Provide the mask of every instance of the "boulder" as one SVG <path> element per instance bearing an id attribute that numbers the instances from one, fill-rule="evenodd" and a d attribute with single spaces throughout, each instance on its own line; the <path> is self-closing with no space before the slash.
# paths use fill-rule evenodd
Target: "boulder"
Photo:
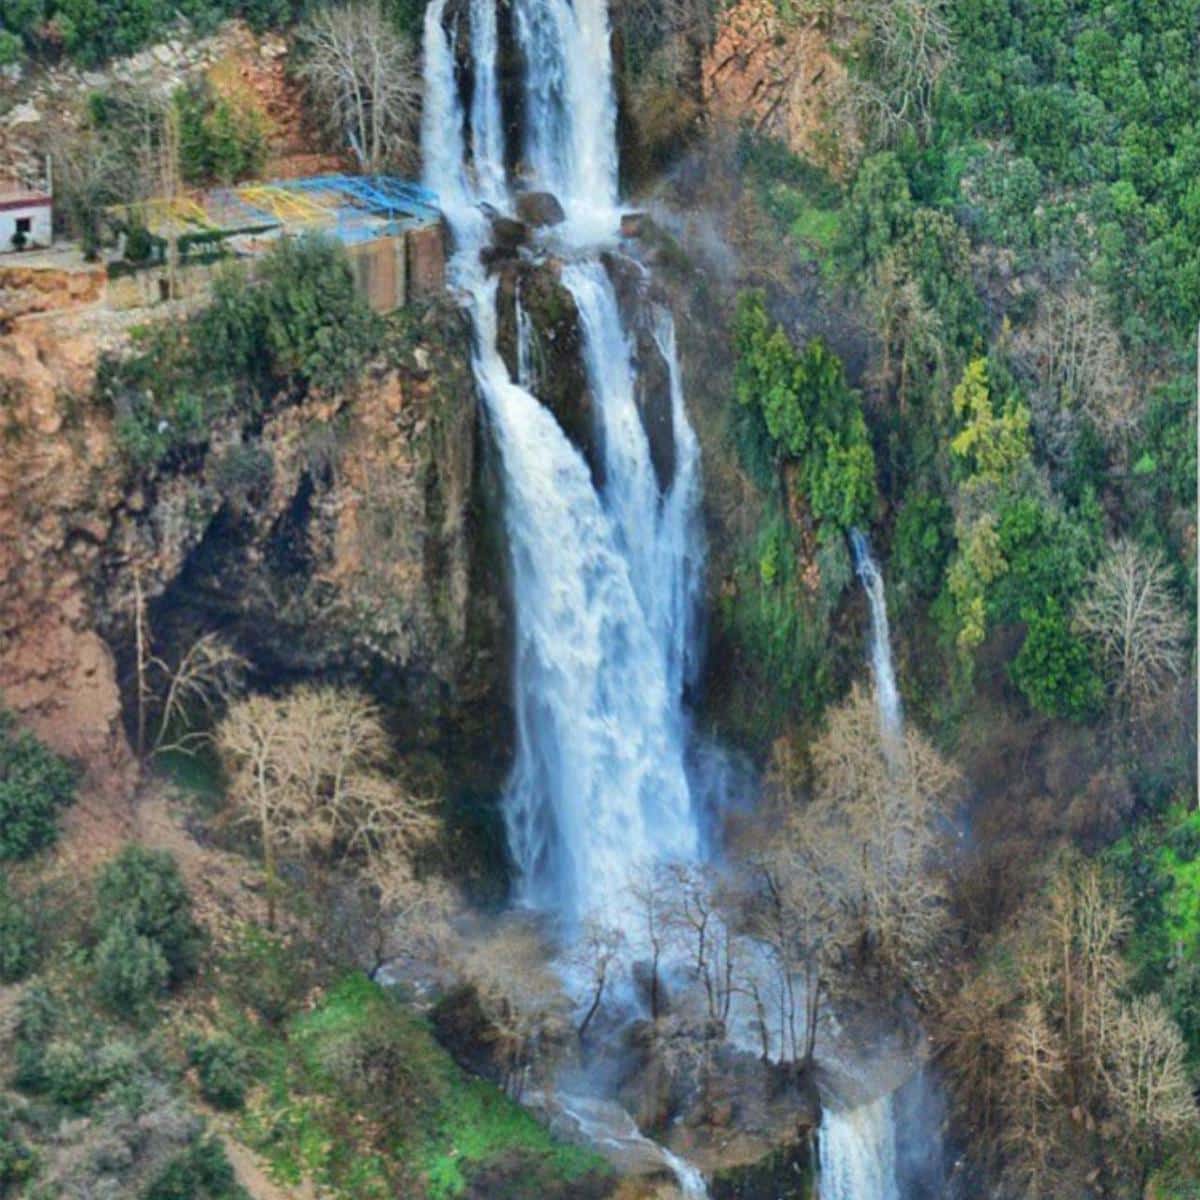
<path id="1" fill-rule="evenodd" d="M 551 193 L 543 191 L 528 191 L 518 195 L 516 202 L 517 216 L 529 226 L 535 228 L 552 226 L 562 223 L 565 219 L 565 213 L 558 199 Z"/>
<path id="2" fill-rule="evenodd" d="M 623 213 L 620 220 L 620 234 L 622 238 L 633 239 L 640 238 L 643 234 L 649 219 L 645 213 L 639 212 Z"/>
<path id="3" fill-rule="evenodd" d="M 529 226 L 524 222 L 496 213 L 491 213 L 492 246 L 495 251 L 508 255 L 512 255 L 529 241 Z"/>

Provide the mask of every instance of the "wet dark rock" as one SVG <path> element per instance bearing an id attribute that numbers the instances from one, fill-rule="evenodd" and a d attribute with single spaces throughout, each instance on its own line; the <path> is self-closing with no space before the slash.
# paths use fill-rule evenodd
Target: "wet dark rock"
<path id="1" fill-rule="evenodd" d="M 561 264 L 554 259 L 539 263 L 524 261 L 504 264 L 499 270 L 498 305 L 498 348 L 512 376 L 516 379 L 518 364 L 517 298 L 530 323 L 533 388 L 542 404 L 551 411 L 568 438 L 584 456 L 598 487 L 603 481 L 602 458 L 583 356 L 583 331 L 574 298 L 560 280 Z"/>
<path id="2" fill-rule="evenodd" d="M 649 220 L 647 214 L 640 212 L 624 213 L 620 219 L 620 234 L 623 238 L 634 239 L 642 237 Z"/>
<path id="3" fill-rule="evenodd" d="M 624 325 L 631 339 L 636 371 L 635 398 L 649 444 L 651 458 L 660 490 L 664 492 L 669 488 L 675 472 L 676 456 L 669 367 L 658 345 L 656 335 L 657 301 L 650 291 L 649 278 L 641 266 L 632 259 L 620 254 L 605 254 L 603 260 L 616 293 Z"/>
<path id="4" fill-rule="evenodd" d="M 529 226 L 536 227 L 554 226 L 565 221 L 565 213 L 558 199 L 551 193 L 543 191 L 527 191 L 519 194 L 516 199 L 516 209 L 518 217 Z"/>
<path id="5" fill-rule="evenodd" d="M 525 222 L 508 217 L 498 213 L 490 213 L 492 250 L 502 255 L 515 255 L 517 251 L 529 241 L 529 227 Z"/>

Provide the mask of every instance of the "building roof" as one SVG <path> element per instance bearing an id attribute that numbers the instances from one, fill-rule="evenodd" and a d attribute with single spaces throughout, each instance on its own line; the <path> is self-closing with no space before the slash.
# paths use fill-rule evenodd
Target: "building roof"
<path id="1" fill-rule="evenodd" d="M 51 196 L 47 193 L 29 188 L 23 185 L 0 181 L 0 211 L 20 208 L 45 206 L 51 204 L 52 200 Z"/>
<path id="2" fill-rule="evenodd" d="M 126 219 L 133 216 L 155 234 L 212 232 L 230 234 L 274 230 L 294 233 L 308 230 L 328 234 L 347 244 L 389 235 L 409 226 L 438 220 L 437 197 L 418 184 L 390 176 L 323 175 L 311 177 L 244 184 L 176 197 L 152 199 L 108 210 L 115 218 Z"/>

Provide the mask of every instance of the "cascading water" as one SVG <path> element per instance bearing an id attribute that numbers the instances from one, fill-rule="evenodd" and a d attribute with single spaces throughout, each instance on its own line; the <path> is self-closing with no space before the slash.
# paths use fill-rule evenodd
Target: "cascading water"
<path id="1" fill-rule="evenodd" d="M 659 490 L 635 396 L 635 372 L 613 287 L 589 239 L 600 224 L 611 238 L 616 220 L 615 106 L 609 65 L 607 16 L 602 0 L 517 0 L 514 19 L 526 53 L 525 101 L 527 161 L 533 185 L 557 192 L 567 214 L 564 283 L 576 298 L 584 336 L 585 366 L 600 425 L 605 464 L 605 488 L 598 495 L 582 457 L 530 391 L 532 378 L 511 379 L 497 348 L 496 286 L 479 263 L 488 228 L 478 206 L 508 203 L 495 65 L 476 70 L 469 113 L 461 109 L 442 0 L 434 0 L 426 15 L 425 181 L 438 193 L 456 239 L 453 281 L 469 294 L 477 341 L 475 371 L 501 453 L 516 606 L 516 760 L 504 801 L 510 844 L 527 901 L 571 919 L 593 912 L 618 921 L 631 869 L 643 860 L 695 857 L 699 839 L 685 768 L 682 690 L 695 622 L 686 609 L 696 596 L 695 442 L 679 399 L 673 404 L 680 463 L 664 497 Z M 495 0 L 471 0 L 472 55 L 496 55 Z M 518 316 L 520 375 L 530 375 L 529 330 Z"/>
<path id="2" fill-rule="evenodd" d="M 838 1110 L 829 1105 L 824 1108 L 820 1133 L 820 1200 L 900 1200 L 896 1174 L 895 1124 L 891 1096 L 886 1095 L 851 1109 Z M 872 557 L 866 536 L 854 528 L 849 536 L 857 570 L 866 592 L 871 614 L 871 660 L 880 733 L 885 749 L 897 745 L 903 731 L 903 714 L 893 666 L 883 577 Z"/>
<path id="3" fill-rule="evenodd" d="M 887 742 L 893 742 L 901 736 L 903 719 L 901 704 L 893 666 L 883 577 L 872 557 L 868 540 L 858 529 L 852 529 L 850 537 L 856 568 L 865 590 L 870 608 L 872 628 L 871 657 L 881 734 Z"/>
<path id="4" fill-rule="evenodd" d="M 895 1168 L 895 1133 L 891 1097 L 887 1095 L 852 1109 L 841 1111 L 825 1110 L 820 1131 L 820 1200 L 899 1200 Z"/>
<path id="5" fill-rule="evenodd" d="M 644 860 L 696 858 L 699 850 L 698 822 L 685 768 L 686 728 L 682 694 L 695 663 L 696 608 L 702 552 L 697 520 L 698 448 L 685 414 L 670 318 L 660 314 L 654 337 L 669 367 L 675 467 L 664 489 L 659 486 L 637 400 L 634 354 L 597 242 L 614 240 L 617 222 L 616 116 L 605 0 L 513 0 L 514 32 L 525 63 L 523 106 L 525 183 L 558 196 L 567 218 L 555 231 L 556 245 L 568 258 L 561 278 L 575 300 L 583 333 L 584 362 L 604 458 L 604 486 L 597 492 L 587 463 L 531 389 L 537 386 L 532 327 L 517 297 L 517 380 L 512 379 L 497 346 L 497 283 L 482 266 L 489 226 L 484 205 L 504 212 L 512 208 L 503 150 L 503 124 L 497 72 L 497 0 L 468 0 L 474 73 L 469 112 L 464 110 L 457 86 L 453 37 L 446 29 L 446 0 L 431 0 L 425 16 L 425 101 L 422 132 L 426 184 L 437 193 L 456 242 L 451 281 L 464 293 L 475 331 L 474 371 L 499 451 L 516 612 L 514 699 L 517 751 L 504 802 L 509 841 L 526 902 L 561 915 L 568 924 L 591 913 L 626 928 L 629 875 Z M 687 1196 L 706 1194 L 699 1172 L 663 1152 Z"/>

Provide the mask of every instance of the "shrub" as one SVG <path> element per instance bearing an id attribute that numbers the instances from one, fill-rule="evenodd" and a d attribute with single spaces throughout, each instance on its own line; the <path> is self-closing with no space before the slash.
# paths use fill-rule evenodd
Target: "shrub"
<path id="1" fill-rule="evenodd" d="M 266 136 L 262 115 L 250 104 L 233 102 L 216 94 L 210 84 L 204 83 L 178 89 L 173 101 L 179 116 L 181 173 L 187 182 L 197 184 L 220 182 L 227 184 L 258 174 L 266 158 Z"/>
<path id="2" fill-rule="evenodd" d="M 228 1038 L 218 1037 L 202 1041 L 195 1040 L 189 1048 L 189 1060 L 196 1069 L 201 1091 L 207 1100 L 221 1109 L 238 1109 L 244 1104 L 246 1090 L 247 1066 L 245 1055 L 237 1044 Z"/>
<path id="3" fill-rule="evenodd" d="M 46 1045 L 42 1060 L 43 1092 L 56 1102 L 66 1107 L 82 1110 L 111 1087 L 130 1078 L 136 1064 L 137 1052 L 130 1043 L 114 1040 L 85 1040 L 81 1038 L 55 1038 Z"/>
<path id="4" fill-rule="evenodd" d="M 39 948 L 39 941 L 34 921 L 23 903 L 11 894 L 4 879 L 0 876 L 0 983 L 14 983 L 28 975 L 36 964 Z"/>
<path id="5" fill-rule="evenodd" d="M 206 369 L 260 378 L 264 361 L 269 368 L 268 386 L 278 387 L 293 381 L 322 390 L 337 389 L 359 370 L 381 337 L 382 324 L 356 292 L 352 273 L 343 248 L 327 238 L 309 236 L 281 240 L 261 262 L 252 288 L 246 288 L 244 276 L 234 271 L 218 281 L 211 306 L 201 316 L 195 332 Z"/>
<path id="6" fill-rule="evenodd" d="M 1029 615 L 1027 635 L 1011 667 L 1011 677 L 1034 708 L 1048 715 L 1081 718 L 1094 714 L 1103 702 L 1103 685 L 1087 645 L 1073 633 L 1059 605 L 1051 599 L 1039 610 Z"/>
<path id="7" fill-rule="evenodd" d="M 29 732 L 16 730 L 13 715 L 0 709 L 0 861 L 25 859 L 54 842 L 58 834 L 57 814 L 75 798 L 75 773 L 66 761 L 46 748 Z"/>
<path id="8" fill-rule="evenodd" d="M 906 499 L 897 518 L 893 540 L 892 559 L 893 571 L 903 590 L 915 597 L 931 598 L 940 586 L 953 545 L 952 513 L 948 504 L 938 495 L 914 495 Z"/>
<path id="9" fill-rule="evenodd" d="M 97 374 L 97 397 L 115 413 L 119 445 L 135 468 L 147 469 L 200 452 L 207 446 L 215 423 L 234 415 L 249 423 L 276 401 L 301 398 L 309 389 L 333 390 L 347 384 L 381 342 L 384 325 L 357 294 L 348 260 L 339 244 L 316 237 L 282 240 L 258 265 L 253 281 L 242 267 L 232 265 L 215 280 L 211 304 L 183 325 L 158 325 L 140 353 L 121 359 L 106 358 Z"/>
<path id="10" fill-rule="evenodd" d="M 0 66 L 10 65 L 19 61 L 23 53 L 23 48 L 20 38 L 6 30 L 0 29 Z M 3 1164 L 0 1160 L 0 1182 L 3 1182 Z"/>
<path id="11" fill-rule="evenodd" d="M 221 1142 L 214 1135 L 196 1139 L 188 1149 L 171 1160 L 163 1170 L 143 1192 L 143 1200 L 244 1200 L 246 1193 L 240 1188 Z"/>
<path id="12" fill-rule="evenodd" d="M 162 949 L 156 941 L 139 933 L 131 917 L 123 914 L 111 924 L 95 950 L 94 959 L 97 991 L 102 1001 L 114 1012 L 139 1018 L 145 1015 L 166 990 L 170 976 L 170 968 Z"/>
<path id="13" fill-rule="evenodd" d="M 155 944 L 168 968 L 167 982 L 176 984 L 194 973 L 201 946 L 201 931 L 193 919 L 191 901 L 174 859 L 166 851 L 154 851 L 132 843 L 126 847 L 102 870 L 97 891 L 98 928 L 105 931 L 119 923 L 127 925 L 130 932 Z M 119 935 L 130 950 L 134 946 L 126 933 Z M 143 950 L 133 951 L 145 958 Z"/>
<path id="14" fill-rule="evenodd" d="M 39 1091 L 44 1087 L 46 1078 L 44 1062 L 46 1048 L 63 1014 L 57 997 L 47 988 L 36 984 L 25 990 L 17 1005 L 14 1047 L 15 1070 L 14 1081 L 18 1087 L 31 1091 Z"/>
<path id="15" fill-rule="evenodd" d="M 875 461 L 857 394 L 847 385 L 842 362 L 819 337 L 797 352 L 782 328 L 770 322 L 762 292 L 747 292 L 739 296 L 734 331 L 736 352 L 735 387 L 739 405 L 758 409 L 777 458 L 799 460 L 805 492 L 814 517 L 844 531 L 867 519 L 875 496 Z"/>
<path id="16" fill-rule="evenodd" d="M 238 1002 L 253 1010 L 265 1021 L 271 1024 L 279 1024 L 298 1009 L 311 984 L 312 978 L 308 959 L 283 941 L 249 925 L 241 931 L 232 949 L 222 964 L 222 974 L 227 978 L 230 991 Z"/>
<path id="17" fill-rule="evenodd" d="M 6 1101 L 0 1098 L 0 1198 L 16 1193 L 12 1191 L 36 1176 L 38 1164 L 37 1155 L 20 1133 L 17 1120 Z"/>

